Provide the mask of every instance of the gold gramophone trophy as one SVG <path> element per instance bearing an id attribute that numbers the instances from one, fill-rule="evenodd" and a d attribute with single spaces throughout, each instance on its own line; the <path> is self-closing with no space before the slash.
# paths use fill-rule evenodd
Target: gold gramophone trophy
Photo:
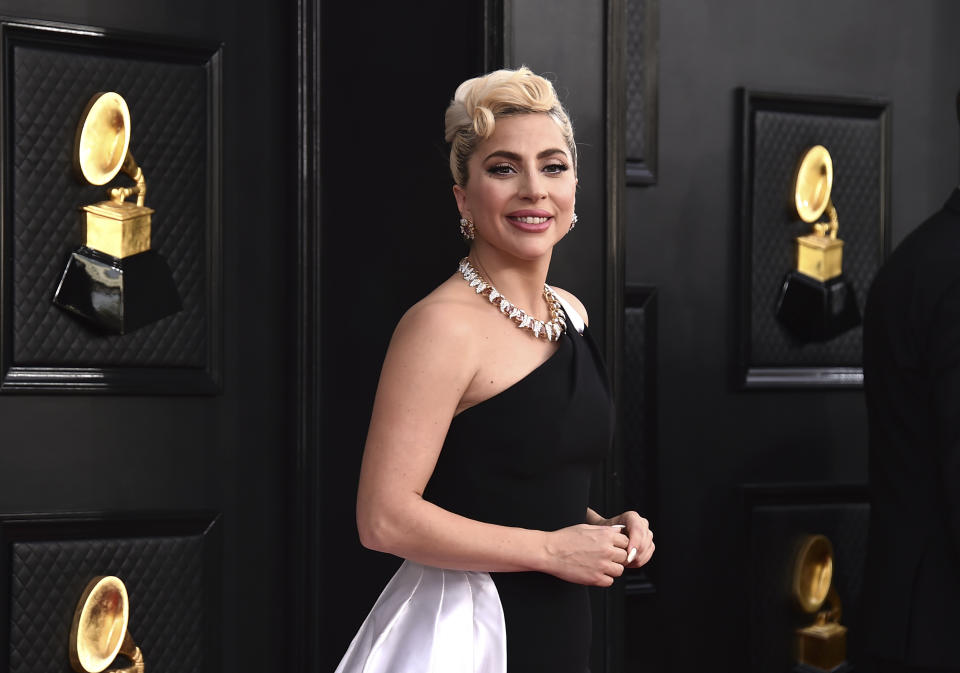
<path id="1" fill-rule="evenodd" d="M 144 673 L 145 667 L 143 654 L 132 638 L 128 630 L 129 612 L 129 599 L 125 585 L 119 578 L 112 576 L 103 576 L 92 579 L 86 586 L 75 611 L 70 633 L 69 658 L 74 671 L 78 673 L 99 673 L 109 668 L 119 654 L 129 660 L 130 666 L 110 669 L 111 673 Z"/>
<path id="2" fill-rule="evenodd" d="M 74 166 L 79 177 L 93 185 L 105 185 L 122 171 L 137 183 L 132 187 L 115 187 L 108 190 L 109 200 L 82 207 L 85 236 L 85 243 L 71 254 L 54 296 L 57 305 L 82 317 L 107 332 L 123 334 L 181 310 L 182 304 L 166 261 L 151 248 L 151 216 L 154 211 L 145 206 L 146 182 L 129 149 L 131 128 L 129 108 L 123 98 L 115 92 L 102 92 L 94 95 L 88 103 L 75 133 Z M 129 196 L 136 196 L 136 204 L 127 200 Z"/>
<path id="3" fill-rule="evenodd" d="M 788 272 L 781 287 L 776 312 L 777 319 L 800 341 L 823 341 L 828 340 L 859 324 L 861 319 L 853 288 L 842 274 L 843 241 L 837 237 L 839 225 L 837 213 L 830 198 L 833 180 L 833 164 L 829 153 L 823 145 L 816 145 L 805 152 L 797 170 L 794 194 L 794 203 L 797 214 L 804 221 L 813 225 L 813 232 L 797 238 L 797 267 Z M 829 222 L 818 221 L 825 212 Z"/>
<path id="4" fill-rule="evenodd" d="M 842 608 L 838 593 L 832 584 L 833 566 L 833 549 L 830 540 L 822 535 L 812 535 L 803 540 L 795 561 L 793 579 L 793 594 L 804 613 L 815 614 L 814 623 L 796 630 L 796 648 L 797 664 L 795 671 L 806 673 L 839 673 L 847 669 L 846 658 L 846 627 L 841 624 Z M 829 609 L 822 609 L 827 601 L 830 605 Z"/>

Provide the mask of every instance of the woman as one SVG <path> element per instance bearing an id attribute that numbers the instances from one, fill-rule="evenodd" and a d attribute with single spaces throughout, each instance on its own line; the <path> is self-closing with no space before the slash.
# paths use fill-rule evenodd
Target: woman
<path id="1" fill-rule="evenodd" d="M 573 294 L 545 285 L 553 246 L 574 228 L 577 156 L 571 124 L 550 82 L 525 69 L 497 71 L 462 83 L 446 113 L 446 131 L 461 229 L 471 248 L 458 271 L 406 313 L 395 330 L 384 362 L 365 449 L 358 493 L 357 520 L 362 544 L 406 559 L 356 637 L 337 671 L 443 672 L 514 673 L 537 671 L 584 673 L 588 665 L 591 620 L 586 585 L 608 586 L 627 568 L 647 563 L 655 547 L 647 522 L 633 511 L 607 519 L 587 507 L 590 473 L 610 445 L 612 425 L 609 391 L 599 353 L 586 328 L 586 310 Z"/>

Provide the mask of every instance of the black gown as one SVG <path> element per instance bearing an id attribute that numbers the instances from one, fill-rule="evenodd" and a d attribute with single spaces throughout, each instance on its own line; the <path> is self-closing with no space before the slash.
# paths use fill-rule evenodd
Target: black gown
<path id="1" fill-rule="evenodd" d="M 524 378 L 493 397 L 461 412 L 453 419 L 424 498 L 446 509 L 476 520 L 508 526 L 550 531 L 585 522 L 591 473 L 604 456 L 612 438 L 613 412 L 607 378 L 600 354 L 587 328 L 582 336 L 570 325 L 552 356 Z M 586 673 L 592 632 L 588 588 L 549 575 L 533 572 L 492 573 L 505 615 L 508 673 L 547 671 L 554 673 Z"/>

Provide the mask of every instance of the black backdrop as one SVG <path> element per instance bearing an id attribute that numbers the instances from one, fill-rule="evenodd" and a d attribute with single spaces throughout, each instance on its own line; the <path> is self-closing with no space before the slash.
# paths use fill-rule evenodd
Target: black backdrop
<path id="1" fill-rule="evenodd" d="M 321 506 L 322 510 L 321 607 L 321 671 L 332 671 L 360 623 L 400 561 L 362 548 L 357 539 L 354 510 L 359 464 L 380 366 L 393 328 L 403 312 L 453 272 L 466 249 L 460 238 L 443 134 L 443 113 L 459 81 L 482 72 L 482 6 L 480 2 L 419 3 L 415 20 L 408 5 L 398 3 L 373 7 L 362 3 L 324 3 L 321 16 L 322 344 Z"/>

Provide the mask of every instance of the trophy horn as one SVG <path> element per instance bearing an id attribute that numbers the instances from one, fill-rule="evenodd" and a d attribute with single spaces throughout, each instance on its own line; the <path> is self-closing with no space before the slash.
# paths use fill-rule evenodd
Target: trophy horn
<path id="1" fill-rule="evenodd" d="M 830 213 L 832 238 L 836 238 L 836 215 L 830 200 L 833 182 L 833 162 L 828 150 L 822 145 L 817 145 L 810 148 L 804 153 L 796 173 L 796 180 L 794 193 L 796 210 L 801 219 L 814 225 L 826 210 Z"/>
<path id="2" fill-rule="evenodd" d="M 69 654 L 72 667 L 79 673 L 100 673 L 109 667 L 120 654 L 131 660 L 132 666 L 115 670 L 119 673 L 143 673 L 144 661 L 142 653 L 133 640 L 128 630 L 130 608 L 127 590 L 122 580 L 114 576 L 97 576 L 88 583 L 76 607 L 70 634 Z"/>
<path id="3" fill-rule="evenodd" d="M 136 187 L 114 188 L 108 189 L 110 198 L 115 204 L 124 201 L 128 196 L 137 195 L 137 206 L 144 206 L 146 186 L 142 170 L 136 163 L 130 150 L 131 124 L 129 108 L 123 97 L 114 92 L 99 92 L 89 100 L 80 119 L 75 136 L 74 167 L 79 177 L 93 185 L 105 185 L 122 171 L 135 181 Z"/>
<path id="4" fill-rule="evenodd" d="M 829 539 L 822 535 L 812 535 L 805 538 L 796 556 L 793 575 L 793 594 L 802 610 L 808 613 L 816 613 L 827 599 L 832 584 L 833 572 L 833 548 Z"/>

